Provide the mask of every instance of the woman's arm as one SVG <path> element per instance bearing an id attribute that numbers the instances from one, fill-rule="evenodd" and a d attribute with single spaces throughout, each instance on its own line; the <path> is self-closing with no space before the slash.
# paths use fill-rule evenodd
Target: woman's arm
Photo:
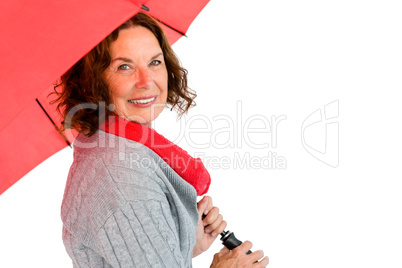
<path id="1" fill-rule="evenodd" d="M 188 267 L 190 266 L 185 259 L 181 250 L 180 243 L 176 228 L 170 214 L 166 212 L 168 204 L 153 200 L 141 201 L 129 202 L 111 215 L 103 227 L 99 230 L 98 235 L 99 254 L 113 267 Z"/>

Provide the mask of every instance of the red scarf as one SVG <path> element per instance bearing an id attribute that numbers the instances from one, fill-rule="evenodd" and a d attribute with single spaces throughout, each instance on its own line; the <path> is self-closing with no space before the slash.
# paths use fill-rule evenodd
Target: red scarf
<path id="1" fill-rule="evenodd" d="M 192 158 L 187 152 L 158 133 L 153 129 L 135 122 L 128 121 L 120 117 L 116 116 L 106 121 L 101 127 L 105 132 L 131 140 L 138 142 L 146 146 L 152 150 L 162 158 L 176 173 L 194 187 L 198 196 L 205 194 L 208 190 L 211 180 L 210 176 L 207 170 L 204 166 L 200 158 Z"/>

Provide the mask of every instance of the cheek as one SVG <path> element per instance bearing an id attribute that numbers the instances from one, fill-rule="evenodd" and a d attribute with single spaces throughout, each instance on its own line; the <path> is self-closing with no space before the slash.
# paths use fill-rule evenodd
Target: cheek
<path id="1" fill-rule="evenodd" d="M 166 84 L 161 93 L 161 100 L 164 104 L 165 103 L 167 102 L 167 100 L 169 93 L 168 89 L 168 85 Z"/>
<path id="2" fill-rule="evenodd" d="M 107 82 L 106 84 L 108 88 L 111 99 L 119 99 L 117 98 L 125 97 L 128 92 L 127 87 L 127 81 L 124 80 L 128 80 L 120 77 L 119 77 L 111 77 Z"/>
<path id="3" fill-rule="evenodd" d="M 165 69 L 164 71 L 160 70 L 158 72 L 154 73 L 154 75 L 152 78 L 157 88 L 159 89 L 160 93 L 160 101 L 164 103 L 166 102 L 168 93 L 168 79 L 167 72 Z"/>
<path id="4" fill-rule="evenodd" d="M 166 71 L 163 77 L 163 80 L 162 85 L 163 85 L 161 89 L 164 94 L 166 97 L 167 99 L 168 89 L 168 76 L 167 71 Z"/>

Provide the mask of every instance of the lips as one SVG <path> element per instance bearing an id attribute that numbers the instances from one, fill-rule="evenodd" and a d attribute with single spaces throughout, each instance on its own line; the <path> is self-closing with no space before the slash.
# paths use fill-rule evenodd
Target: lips
<path id="1" fill-rule="evenodd" d="M 137 107 L 147 107 L 152 105 L 155 101 L 157 97 L 158 96 L 147 96 L 145 97 L 133 99 L 128 100 L 129 103 Z"/>

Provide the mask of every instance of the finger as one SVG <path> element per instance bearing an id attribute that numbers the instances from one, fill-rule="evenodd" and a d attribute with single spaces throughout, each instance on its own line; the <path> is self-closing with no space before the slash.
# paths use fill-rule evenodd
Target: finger
<path id="1" fill-rule="evenodd" d="M 266 255 L 263 259 L 258 262 L 254 263 L 253 262 L 253 267 L 266 267 L 269 263 L 269 259 Z"/>
<path id="2" fill-rule="evenodd" d="M 207 202 L 207 206 L 204 212 L 204 213 L 206 216 L 213 207 L 213 205 L 212 198 L 209 196 L 205 196 L 203 197 L 207 200 L 204 202 Z"/>
<path id="3" fill-rule="evenodd" d="M 205 230 L 205 234 L 206 233 L 210 234 L 211 233 L 220 225 L 223 220 L 223 216 L 220 214 L 218 214 L 214 221 L 206 226 Z M 204 221 L 205 223 L 205 220 Z"/>
<path id="4" fill-rule="evenodd" d="M 248 255 L 251 260 L 253 261 L 251 262 L 256 262 L 265 256 L 264 255 L 264 254 L 262 250 L 258 250 L 254 252 L 252 252 L 252 253 Z"/>
<path id="5" fill-rule="evenodd" d="M 213 207 L 209 212 L 203 219 L 204 226 L 206 226 L 214 223 L 214 221 L 218 218 L 219 214 L 219 209 L 217 207 Z"/>
<path id="6" fill-rule="evenodd" d="M 227 222 L 223 220 L 218 227 L 219 228 L 217 228 L 210 234 L 214 237 L 217 236 L 223 232 L 226 228 L 227 226 Z"/>
<path id="7" fill-rule="evenodd" d="M 204 216 L 202 215 L 205 214 L 205 211 L 208 205 L 208 197 L 207 199 L 205 195 L 197 204 L 197 208 L 199 215 L 200 218 Z"/>
<path id="8" fill-rule="evenodd" d="M 240 245 L 231 251 L 235 252 L 233 253 L 240 255 L 238 256 L 245 254 L 252 248 L 252 243 L 250 241 L 246 241 L 244 242 Z"/>
<path id="9" fill-rule="evenodd" d="M 205 196 L 198 202 L 197 207 L 199 214 L 200 215 L 202 220 L 208 215 L 210 211 L 213 207 L 212 198 L 208 196 Z M 205 224 L 204 225 L 205 227 Z"/>
<path id="10" fill-rule="evenodd" d="M 219 256 L 222 256 L 230 252 L 230 250 L 226 247 L 224 246 L 218 253 Z"/>

